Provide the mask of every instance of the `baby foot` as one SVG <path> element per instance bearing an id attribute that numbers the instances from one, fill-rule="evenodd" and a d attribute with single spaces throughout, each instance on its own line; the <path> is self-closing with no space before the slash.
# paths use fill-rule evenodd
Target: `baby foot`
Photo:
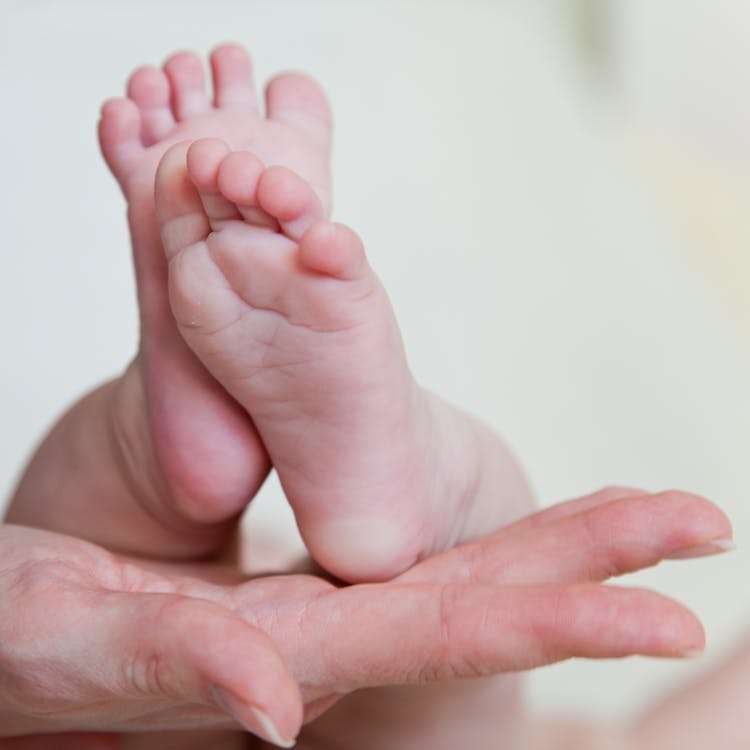
<path id="1" fill-rule="evenodd" d="M 275 466 L 311 555 L 329 571 L 348 580 L 387 578 L 411 565 L 416 559 L 455 542 L 463 524 L 469 487 L 460 468 L 466 452 L 452 450 L 437 402 L 417 385 L 408 367 L 399 331 L 384 289 L 368 263 L 360 240 L 350 228 L 324 221 L 325 211 L 310 184 L 286 168 L 265 165 L 254 153 L 231 151 L 221 140 L 204 140 L 173 147 L 162 160 L 156 179 L 156 204 L 168 266 L 171 307 L 182 335 L 210 372 L 249 411 Z"/>
<path id="2" fill-rule="evenodd" d="M 100 141 L 104 156 L 127 199 L 140 309 L 141 339 L 138 355 L 120 382 L 113 410 L 113 431 L 123 446 L 124 460 L 136 495 L 162 520 L 187 519 L 201 524 L 221 523 L 241 510 L 265 477 L 269 467 L 267 455 L 246 412 L 216 382 L 186 346 L 175 325 L 166 296 L 167 272 L 153 206 L 153 184 L 157 165 L 168 148 L 178 142 L 215 134 L 236 148 L 252 147 L 269 164 L 282 163 L 295 169 L 313 185 L 324 211 L 329 203 L 330 112 L 324 94 L 314 82 L 299 74 L 285 74 L 272 79 L 266 90 L 266 115 L 260 114 L 249 58 L 243 49 L 223 45 L 212 54 L 213 102 L 206 93 L 202 61 L 192 53 L 177 53 L 161 69 L 141 68 L 130 78 L 127 97 L 104 103 L 99 127 Z"/>

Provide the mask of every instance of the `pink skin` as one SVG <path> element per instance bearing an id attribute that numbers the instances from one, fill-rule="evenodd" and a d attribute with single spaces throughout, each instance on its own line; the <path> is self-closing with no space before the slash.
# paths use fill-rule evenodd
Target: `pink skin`
<path id="1" fill-rule="evenodd" d="M 747 719 L 747 698 L 750 687 L 750 644 L 746 627 L 742 643 L 714 668 L 652 706 L 630 731 L 633 750 L 700 750 L 707 747 L 715 747 L 724 750 L 746 750 L 750 745 L 750 723 Z"/>
<path id="2" fill-rule="evenodd" d="M 266 115 L 260 114 L 249 57 L 242 48 L 226 44 L 212 53 L 213 102 L 206 92 L 201 59 L 185 51 L 171 56 L 162 69 L 144 67 L 135 72 L 128 83 L 128 98 L 110 100 L 103 105 L 99 130 L 101 149 L 127 200 L 140 309 L 141 341 L 137 356 L 110 396 L 112 429 L 121 454 L 120 463 L 133 475 L 125 479 L 148 515 L 157 517 L 159 547 L 151 552 L 162 556 L 173 554 L 162 530 L 174 525 L 174 554 L 183 554 L 186 522 L 193 522 L 192 535 L 205 537 L 214 548 L 220 546 L 220 531 L 246 505 L 268 473 L 269 461 L 249 416 L 208 373 L 183 342 L 174 323 L 166 295 L 166 267 L 154 211 L 153 186 L 157 165 L 168 148 L 178 141 L 214 134 L 237 148 L 254 148 L 268 164 L 283 163 L 301 173 L 314 186 L 324 212 L 330 205 L 329 162 L 331 117 L 325 95 L 313 80 L 295 73 L 275 77 L 266 88 Z M 195 540 L 191 546 L 201 555 L 209 550 Z"/>
<path id="3" fill-rule="evenodd" d="M 288 497 L 308 549 L 321 565 L 346 581 L 383 580 L 400 573 L 421 558 L 513 519 L 529 506 L 530 494 L 505 446 L 480 425 L 420 388 L 409 371 L 399 331 L 384 289 L 367 262 L 361 241 L 347 226 L 329 223 L 315 191 L 302 177 L 282 166 L 266 167 L 254 153 L 234 151 L 218 139 L 176 145 L 163 158 L 156 177 L 156 203 L 168 265 L 170 302 L 180 333 L 205 366 L 252 417 Z M 488 454 L 497 476 L 481 464 L 480 455 Z M 516 495 L 506 505 L 503 493 Z"/>
<path id="4" fill-rule="evenodd" d="M 0 582 L 5 613 L 0 620 L 0 655 L 5 668 L 0 693 L 4 734 L 107 729 L 223 728 L 232 726 L 227 711 L 251 730 L 268 734 L 249 707 L 261 707 L 281 739 L 295 736 L 302 719 L 297 682 L 301 688 L 305 720 L 309 722 L 344 696 L 365 687 L 423 684 L 529 668 L 572 657 L 609 658 L 638 653 L 673 658 L 701 650 L 705 638 L 698 620 L 681 605 L 652 592 L 601 585 L 612 572 L 626 573 L 654 564 L 678 550 L 683 554 L 732 537 L 729 523 L 717 508 L 701 498 L 674 492 L 657 495 L 599 495 L 592 508 L 570 511 L 561 518 L 521 523 L 479 542 L 437 555 L 393 582 L 337 588 L 321 578 L 302 574 L 263 578 L 232 586 L 237 572 L 205 564 L 151 564 L 119 558 L 91 544 L 47 532 L 10 526 L 0 527 Z M 393 725 L 349 727 L 353 746 L 410 748 Z M 328 747 L 336 720 L 340 739 L 346 725 L 335 710 L 303 731 L 300 747 Z M 220 685 L 238 698 L 218 706 L 210 685 Z M 369 692 L 352 698 L 368 695 L 374 710 L 386 693 Z M 569 545 L 569 534 L 588 538 L 587 545 Z"/>
<path id="5" fill-rule="evenodd" d="M 261 706 L 280 736 L 292 737 L 301 714 L 295 678 L 303 683 L 305 714 L 309 720 L 350 689 L 399 682 L 407 683 L 530 666 L 571 655 L 616 656 L 637 652 L 673 656 L 702 646 L 700 624 L 680 606 L 647 592 L 608 590 L 587 581 L 652 563 L 665 554 L 704 552 L 730 532 L 725 518 L 703 501 L 682 495 L 654 499 L 658 513 L 640 530 L 627 503 L 589 513 L 611 499 L 598 496 L 518 524 L 511 532 L 432 558 L 395 583 L 338 590 L 322 579 L 302 576 L 257 580 L 232 590 L 217 583 L 237 577 L 199 564 L 162 568 L 117 558 L 87 544 L 26 529 L 2 528 L 0 582 L 14 580 L 0 624 L 4 674 L 12 684 L 12 696 L 4 698 L 3 731 L 38 731 L 102 727 L 229 726 L 207 686 L 218 682 L 243 699 L 229 711 L 250 729 L 269 734 L 249 705 Z M 191 167 L 193 188 L 200 185 L 207 214 L 234 202 L 245 223 L 294 238 L 328 200 L 327 156 L 330 116 L 320 89 L 300 75 L 275 78 L 267 93 L 268 120 L 258 116 L 247 58 L 240 49 L 224 46 L 213 55 L 215 104 L 207 104 L 198 59 L 188 53 L 174 56 L 161 73 L 152 69 L 137 72 L 129 86 L 129 98 L 105 104 L 100 129 L 103 152 L 128 199 L 142 318 L 142 346 L 126 376 L 91 395 L 60 424 L 57 442 L 81 450 L 72 456 L 63 451 L 52 463 L 63 475 L 84 456 L 107 460 L 113 443 L 126 477 L 109 478 L 128 501 L 133 488 L 145 514 L 118 518 L 113 531 L 125 530 L 114 543 L 165 556 L 202 554 L 220 547 L 220 532 L 241 508 L 267 470 L 267 459 L 250 420 L 203 369 L 181 342 L 165 300 L 166 275 L 151 202 L 154 167 L 170 144 L 216 133 L 234 148 L 252 148 L 268 166 L 283 161 L 314 185 L 317 198 L 288 170 L 266 170 L 260 212 L 237 190 L 230 166 L 214 197 L 211 170 L 201 175 L 201 157 Z M 355 281 L 359 243 L 346 231 L 319 224 L 319 240 L 299 245 L 307 266 L 338 281 Z M 394 724 L 378 724 L 375 708 L 386 706 L 388 691 L 361 693 L 340 705 L 348 710 L 365 695 L 372 726 L 355 726 L 351 745 L 364 747 L 362 733 L 381 747 L 406 747 L 403 735 L 388 736 Z M 306 745 L 320 747 L 326 731 L 339 740 L 348 731 L 340 713 L 332 712 L 305 730 Z M 60 510 L 80 533 L 112 485 L 92 483 L 95 493 L 81 492 L 86 516 Z M 87 440 L 70 440 L 105 403 L 110 411 L 109 423 L 84 431 Z M 55 746 L 110 747 L 106 737 L 55 738 Z M 47 737 L 0 739 L 2 748 L 51 747 Z M 565 560 L 563 580 L 539 559 Z M 64 488 L 53 478 L 41 495 L 57 499 Z M 567 535 L 588 540 L 592 547 L 570 549 Z M 151 523 L 155 542 L 143 549 L 144 523 Z M 26 506 L 40 485 L 30 483 L 19 506 Z M 611 526 L 625 529 L 624 539 L 613 541 Z M 241 176 L 246 168 L 241 155 L 234 160 Z M 557 529 L 551 521 L 563 515 L 569 520 Z M 34 522 L 43 524 L 49 520 L 49 507 Z M 95 538 L 102 530 L 86 526 Z"/>
<path id="6" fill-rule="evenodd" d="M 633 565 L 654 565 L 662 555 L 668 558 L 700 557 L 710 551 L 718 555 L 727 550 L 724 521 L 691 496 L 676 491 L 653 495 L 633 488 L 612 487 L 579 499 L 556 505 L 527 517 L 483 540 L 458 547 L 421 563 L 397 580 L 409 583 L 425 580 L 515 585 L 538 583 L 572 584 L 576 581 L 601 580 L 633 570 Z M 350 696 L 305 729 L 299 749 L 336 747 L 340 737 L 347 737 L 346 746 L 374 750 L 397 747 L 401 750 L 420 750 L 426 746 L 439 750 L 453 748 L 460 742 L 474 748 L 525 748 L 529 750 L 604 750 L 620 738 L 616 730 L 573 723 L 548 725 L 528 718 L 507 684 L 508 675 L 489 679 L 453 682 L 415 689 L 406 687 L 372 690 Z M 643 531 L 647 528 L 659 529 L 654 537 Z M 707 520 L 715 532 L 706 536 Z M 634 625 L 637 629 L 650 627 L 643 621 Z M 612 749 L 627 746 L 614 743 Z"/>
<path id="7" fill-rule="evenodd" d="M 232 706 L 234 717 L 252 731 L 263 732 L 263 713 L 284 733 L 295 735 L 303 715 L 298 686 L 266 634 L 235 617 L 221 605 L 184 595 L 171 580 L 146 573 L 141 568 L 88 543 L 35 529 L 5 525 L 0 526 L 0 589 L 3 679 L 0 683 L 0 734 L 7 736 L 32 732 L 83 730 L 125 730 L 155 727 L 228 726 L 226 705 L 219 702 L 221 694 L 236 696 L 240 703 Z"/>

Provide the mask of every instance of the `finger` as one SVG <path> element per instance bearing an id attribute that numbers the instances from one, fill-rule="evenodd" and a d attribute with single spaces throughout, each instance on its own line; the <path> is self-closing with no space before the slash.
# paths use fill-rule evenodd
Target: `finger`
<path id="1" fill-rule="evenodd" d="M 135 693 L 150 697 L 216 705 L 253 733 L 278 745 L 288 747 L 298 732 L 302 722 L 302 703 L 297 684 L 288 672 L 270 638 L 263 632 L 246 624 L 230 612 L 210 602 L 176 596 L 132 595 L 114 595 L 118 605 L 101 654 L 111 662 L 113 653 L 121 654 L 118 666 L 119 677 L 125 677 L 124 694 Z M 100 663 L 99 670 L 107 669 L 107 663 Z M 119 651 L 110 650 L 119 645 Z"/>
<path id="2" fill-rule="evenodd" d="M 286 654 L 288 663 L 297 665 L 300 684 L 326 687 L 329 691 L 348 692 L 358 688 L 397 684 L 415 684 L 459 677 L 471 677 L 532 668 L 573 657 L 614 658 L 637 654 L 672 657 L 694 653 L 704 647 L 704 633 L 695 616 L 682 606 L 653 592 L 607 587 L 595 584 L 497 587 L 478 585 L 382 585 L 354 586 L 307 602 L 301 611 L 288 611 L 287 618 L 275 620 L 274 636 Z"/>
<path id="3" fill-rule="evenodd" d="M 619 486 L 610 486 L 582 497 L 556 504 L 525 517 L 501 530 L 503 532 L 531 527 L 536 527 L 555 520 L 573 515 L 610 502 L 630 497 L 642 496 L 650 493 L 642 489 Z"/>
<path id="4" fill-rule="evenodd" d="M 14 715 L 31 717 L 29 731 L 38 730 L 34 716 L 52 730 L 76 720 L 77 726 L 96 729 L 103 725 L 112 730 L 184 728 L 188 726 L 233 727 L 227 715 L 253 733 L 286 748 L 301 726 L 303 709 L 299 689 L 269 637 L 217 603 L 157 592 L 171 588 L 167 580 L 155 578 L 141 588 L 156 593 L 115 593 L 94 589 L 88 595 L 62 588 L 58 593 L 55 621 L 43 618 L 37 603 L 29 602 L 20 618 L 34 625 L 34 634 L 11 644 L 14 671 L 4 679 L 10 695 L 4 697 Z"/>
<path id="5" fill-rule="evenodd" d="M 592 506 L 572 515 L 563 515 L 540 526 L 528 526 L 467 544 L 426 561 L 404 574 L 399 580 L 407 582 L 456 582 L 469 581 L 500 584 L 520 584 L 600 581 L 655 565 L 668 556 L 685 557 L 726 551 L 732 535 L 731 525 L 722 511 L 705 499 L 682 492 L 667 492 L 654 495 L 632 496 Z"/>

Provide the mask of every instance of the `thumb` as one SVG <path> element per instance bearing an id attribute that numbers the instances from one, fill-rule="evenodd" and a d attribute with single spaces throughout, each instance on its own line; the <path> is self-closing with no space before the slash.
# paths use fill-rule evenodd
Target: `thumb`
<path id="1" fill-rule="evenodd" d="M 22 645 L 15 664 L 16 684 L 24 690 L 15 690 L 14 702 L 29 726 L 22 726 L 14 733 L 38 732 L 40 719 L 51 731 L 66 728 L 118 731 L 234 727 L 227 714 L 247 730 L 279 746 L 290 747 L 302 724 L 303 706 L 299 688 L 268 636 L 219 604 L 175 594 L 92 591 L 78 592 L 60 602 L 53 619 L 47 612 L 44 643 Z"/>
<path id="2" fill-rule="evenodd" d="M 228 714 L 249 731 L 279 746 L 290 747 L 301 726 L 304 709 L 299 688 L 267 634 L 245 622 L 235 614 L 212 602 L 169 594 L 140 594 L 114 594 L 115 606 L 107 611 L 108 627 L 97 629 L 107 637 L 101 644 L 102 670 L 110 663 L 110 677 L 124 696 L 171 701 L 173 705 L 188 703 L 210 704 Z"/>

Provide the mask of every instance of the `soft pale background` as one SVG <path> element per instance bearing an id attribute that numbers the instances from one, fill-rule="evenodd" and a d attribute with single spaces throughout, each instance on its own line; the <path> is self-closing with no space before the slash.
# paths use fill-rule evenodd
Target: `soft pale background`
<path id="1" fill-rule="evenodd" d="M 221 40 L 239 40 L 253 51 L 260 80 L 281 68 L 304 68 L 325 83 L 336 109 L 336 217 L 359 229 L 394 301 L 415 372 L 422 382 L 476 413 L 507 436 L 527 466 L 542 500 L 547 504 L 612 483 L 692 489 L 719 502 L 734 518 L 739 551 L 720 560 L 666 565 L 633 580 L 666 591 L 694 607 L 707 624 L 708 656 L 687 665 L 634 659 L 623 663 L 571 663 L 540 671 L 531 678 L 531 700 L 539 710 L 595 712 L 612 717 L 629 717 L 651 698 L 717 659 L 750 625 L 746 572 L 750 569 L 750 483 L 747 458 L 750 429 L 750 227 L 750 68 L 747 57 L 750 7 L 744 0 L 643 0 L 350 2 L 326 0 L 129 2 L 3 0 L 0 12 L 3 269 L 0 282 L 3 357 L 0 402 L 0 482 L 7 495 L 28 451 L 57 413 L 77 395 L 121 369 L 137 345 L 136 314 L 122 199 L 98 155 L 94 130 L 100 100 L 121 92 L 125 76 L 137 63 L 158 61 L 175 48 L 189 47 L 204 53 Z M 264 536 L 282 535 L 288 522 L 277 487 L 271 484 L 250 519 Z"/>

